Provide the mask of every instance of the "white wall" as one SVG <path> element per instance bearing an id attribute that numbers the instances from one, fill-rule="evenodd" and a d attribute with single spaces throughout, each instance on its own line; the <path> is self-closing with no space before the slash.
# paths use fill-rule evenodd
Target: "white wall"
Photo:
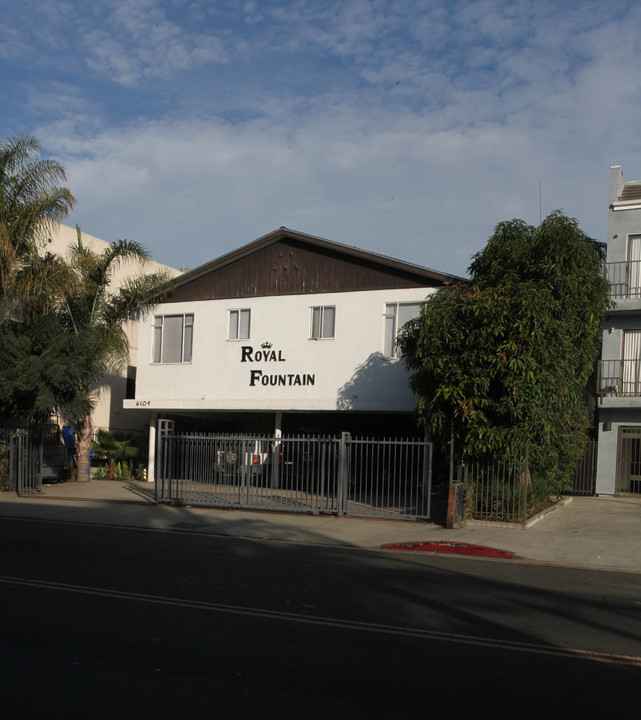
<path id="1" fill-rule="evenodd" d="M 233 410 L 343 410 L 413 411 L 416 401 L 408 386 L 408 378 L 402 360 L 383 358 L 385 303 L 421 301 L 434 290 L 429 288 L 335 293 L 228 300 L 170 303 L 158 306 L 156 314 L 194 313 L 193 357 L 191 364 L 152 364 L 152 318 L 141 323 L 136 401 L 125 401 L 125 407 L 144 407 L 152 409 Z M 311 306 L 336 306 L 335 339 L 309 340 Z M 251 331 L 249 340 L 228 340 L 229 309 L 251 308 Z M 265 342 L 271 343 L 269 353 L 277 361 L 242 361 L 244 347 L 251 346 L 255 354 Z M 271 376 L 285 376 L 287 385 L 263 385 L 256 372 Z M 298 376 L 305 385 L 288 384 Z"/>

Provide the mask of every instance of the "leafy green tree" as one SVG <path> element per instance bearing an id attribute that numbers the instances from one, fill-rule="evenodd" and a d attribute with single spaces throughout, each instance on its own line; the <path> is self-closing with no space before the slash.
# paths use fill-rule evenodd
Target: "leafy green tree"
<path id="1" fill-rule="evenodd" d="M 74 337 L 64 330 L 57 315 L 50 311 L 27 322 L 8 321 L 0 326 L 0 412 L 3 417 L 33 422 L 46 422 L 55 413 L 64 413 L 74 416 L 92 411 L 92 403 L 77 389 L 86 385 L 91 378 L 86 369 L 78 363 Z"/>
<path id="2" fill-rule="evenodd" d="M 100 255 L 83 246 L 79 229 L 77 242 L 68 261 L 43 250 L 46 233 L 58 222 L 65 218 L 76 200 L 63 184 L 66 179 L 64 168 L 54 160 L 40 158 L 40 147 L 36 138 L 18 136 L 0 142 L 0 414 L 31 420 L 45 420 L 56 411 L 74 421 L 78 438 L 76 460 L 79 479 L 87 479 L 92 430 L 91 413 L 95 403 L 95 393 L 106 371 L 119 371 L 127 361 L 129 349 L 123 323 L 135 313 L 144 314 L 167 292 L 171 284 L 168 274 L 158 273 L 134 277 L 119 287 L 113 286 L 114 272 L 121 264 L 131 260 L 146 262 L 150 256 L 140 244 L 123 240 L 113 244 Z"/>
<path id="3" fill-rule="evenodd" d="M 52 396 L 42 384 L 39 369 L 40 347 L 50 359 L 55 345 L 62 340 L 52 329 L 48 314 L 56 307 L 61 291 L 70 288 L 75 273 L 63 259 L 42 251 L 46 235 L 55 223 L 65 218 L 75 201 L 71 193 L 63 184 L 66 180 L 64 168 L 54 160 L 40 158 L 40 143 L 33 137 L 18 136 L 0 142 L 0 414 L 27 420 L 45 420 L 56 408 L 55 402 L 47 403 Z M 45 364 L 42 369 L 46 375 L 60 368 L 60 364 Z M 56 396 L 64 397 L 65 387 L 56 390 Z"/>
<path id="4" fill-rule="evenodd" d="M 76 270 L 76 282 L 73 288 L 62 295 L 55 315 L 65 336 L 70 344 L 71 356 L 76 364 L 73 388 L 68 405 L 63 408 L 76 427 L 76 466 L 78 479 L 88 479 L 89 460 L 92 442 L 91 410 L 95 403 L 95 393 L 107 371 L 120 372 L 126 364 L 129 356 L 129 345 L 123 324 L 135 315 L 144 316 L 162 299 L 172 286 L 170 274 L 162 272 L 133 276 L 117 287 L 113 284 L 114 274 L 120 265 L 129 261 L 146 262 L 149 258 L 148 252 L 140 243 L 124 240 L 112 243 L 103 253 L 96 253 L 82 243 L 79 228 L 77 242 L 71 249 L 70 262 Z"/>
<path id="5" fill-rule="evenodd" d="M 462 441 L 464 457 L 473 461 L 493 456 L 518 458 L 525 442 L 530 442 L 530 466 L 545 477 L 550 488 L 559 487 L 567 480 L 583 448 L 589 421 L 584 395 L 599 352 L 602 318 L 609 305 L 609 286 L 602 273 L 604 246 L 586 237 L 576 222 L 557 211 L 548 216 L 537 228 L 518 220 L 499 223 L 484 250 L 473 257 L 470 268 L 471 282 L 450 285 L 429 298 L 419 318 L 404 327 L 398 342 L 411 376 L 411 384 L 418 397 L 418 416 L 436 438 L 446 441 L 453 423 Z"/>

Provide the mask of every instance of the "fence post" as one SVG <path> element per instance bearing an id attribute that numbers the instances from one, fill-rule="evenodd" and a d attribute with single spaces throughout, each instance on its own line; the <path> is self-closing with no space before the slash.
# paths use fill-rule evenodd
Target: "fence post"
<path id="1" fill-rule="evenodd" d="M 249 488 L 253 458 L 251 443 L 245 439 L 239 443 L 240 456 L 239 459 L 240 480 L 239 497 L 240 502 L 247 505 L 249 501 Z"/>
<path id="2" fill-rule="evenodd" d="M 282 435 L 277 434 L 273 442 L 272 465 L 272 470 L 271 485 L 272 489 L 280 489 L 280 463 L 282 448 Z"/>
<path id="3" fill-rule="evenodd" d="M 523 494 L 522 527 L 525 528 L 525 526 L 527 515 L 528 495 L 529 473 L 529 440 L 525 445 L 525 454 L 523 466 L 523 476 L 522 486 L 524 489 Z"/>
<path id="4" fill-rule="evenodd" d="M 12 437 L 12 446 L 11 451 L 12 463 L 14 474 L 14 479 L 17 496 L 22 497 L 22 474 L 23 450 L 20 438 L 19 431 L 15 430 Z"/>
<path id="5" fill-rule="evenodd" d="M 451 425 L 451 435 L 449 443 L 450 447 L 450 461 L 449 484 L 452 484 L 454 481 L 454 424 L 452 420 Z"/>
<path id="6" fill-rule="evenodd" d="M 468 462 L 465 462 L 463 469 L 464 504 L 463 511 L 463 519 L 466 519 L 467 515 L 468 505 L 468 500 L 471 496 L 470 491 L 470 475 L 468 466 Z"/>
<path id="7" fill-rule="evenodd" d="M 337 516 L 340 517 L 345 513 L 347 504 L 347 488 L 349 472 L 348 453 L 350 434 L 342 431 L 339 448 L 339 469 L 337 495 Z"/>
<path id="8" fill-rule="evenodd" d="M 43 472 L 44 450 L 44 430 L 41 425 L 38 430 L 38 460 L 36 478 L 36 491 L 40 493 L 42 492 L 42 478 Z"/>
<path id="9" fill-rule="evenodd" d="M 165 481 L 168 473 L 170 448 L 168 438 L 173 434 L 174 424 L 173 420 L 162 419 L 158 419 L 157 446 L 157 454 L 156 469 L 160 466 L 160 473 L 156 472 L 155 485 L 156 504 L 165 499 Z M 169 492 L 172 489 L 168 488 Z"/>
<path id="10" fill-rule="evenodd" d="M 432 444 L 429 440 L 429 435 L 426 429 L 424 437 L 425 444 L 424 445 L 423 463 L 422 474 L 422 492 L 423 498 L 427 497 L 427 517 L 431 518 L 431 498 L 432 476 Z"/>

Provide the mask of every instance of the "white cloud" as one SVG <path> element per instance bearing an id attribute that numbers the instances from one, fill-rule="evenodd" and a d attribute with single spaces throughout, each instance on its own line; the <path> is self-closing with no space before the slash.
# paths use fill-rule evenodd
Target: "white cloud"
<path id="1" fill-rule="evenodd" d="M 405 116 L 402 132 L 388 130 L 397 118 L 381 116 L 362 125 L 351 113 L 334 110 L 325 117 L 316 115 L 294 128 L 257 122 L 240 127 L 207 124 L 149 125 L 128 132 L 104 133 L 78 147 L 68 138 L 64 150 L 79 152 L 79 158 L 66 154 L 70 183 L 79 200 L 75 220 L 89 232 L 109 240 L 127 236 L 151 246 L 156 258 L 173 266 L 197 265 L 283 225 L 456 273 L 463 273 L 473 252 L 480 249 L 497 220 L 518 215 L 533 223 L 538 215 L 538 180 L 529 163 L 536 155 L 539 171 L 556 172 L 554 148 L 536 146 L 536 140 L 519 127 L 506 129 L 494 124 L 430 132 L 419 117 Z"/>
<path id="2" fill-rule="evenodd" d="M 103 5 L 102 14 L 92 27 L 87 29 L 83 37 L 82 43 L 87 55 L 86 61 L 89 68 L 97 74 L 102 75 L 121 85 L 134 88 L 146 80 L 173 78 L 182 71 L 210 63 L 224 63 L 230 60 L 221 39 L 211 32 L 207 33 L 193 31 L 168 19 L 166 3 L 155 0 L 114 0 Z"/>
<path id="3" fill-rule="evenodd" d="M 98 29 L 95 18 L 86 38 L 93 71 L 128 87 L 149 89 L 148 79 L 167 78 L 163 93 L 186 99 L 152 121 L 155 109 L 109 128 L 98 101 L 82 109 L 81 94 L 65 83 L 38 97 L 42 105 L 52 99 L 56 119 L 42 122 L 37 133 L 48 148 L 62 158 L 70 174 L 70 187 L 79 200 L 74 219 L 88 232 L 108 240 L 126 237 L 149 244 L 156 258 L 174 266 L 197 265 L 283 225 L 460 274 L 500 220 L 518 217 L 535 224 L 539 217 L 539 183 L 541 179 L 544 214 L 560 207 L 577 218 L 588 233 L 603 238 L 607 217 L 608 165 L 621 163 L 627 178 L 640 175 L 641 80 L 638 74 L 640 9 L 630 3 L 606 11 L 596 3 L 427 2 L 387 3 L 375 1 L 217 4 L 215 14 L 208 4 L 174 6 L 199 14 L 180 19 L 167 4 L 142 0 L 136 3 L 109 3 Z M 192 71 L 211 67 L 235 70 L 224 80 L 205 72 L 190 84 Z M 242 65 L 231 62 L 243 47 Z M 320 79 L 320 88 L 307 83 L 309 76 Z M 251 77 L 246 83 L 239 67 Z"/>

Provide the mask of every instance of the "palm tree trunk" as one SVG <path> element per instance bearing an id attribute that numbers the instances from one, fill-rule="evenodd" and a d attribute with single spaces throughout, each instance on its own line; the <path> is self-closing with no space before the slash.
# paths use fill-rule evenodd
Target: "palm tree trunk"
<path id="1" fill-rule="evenodd" d="M 89 481 L 90 459 L 90 454 L 92 442 L 92 428 L 91 417 L 89 415 L 79 419 L 77 426 L 77 436 L 75 462 L 76 462 L 76 481 Z"/>

